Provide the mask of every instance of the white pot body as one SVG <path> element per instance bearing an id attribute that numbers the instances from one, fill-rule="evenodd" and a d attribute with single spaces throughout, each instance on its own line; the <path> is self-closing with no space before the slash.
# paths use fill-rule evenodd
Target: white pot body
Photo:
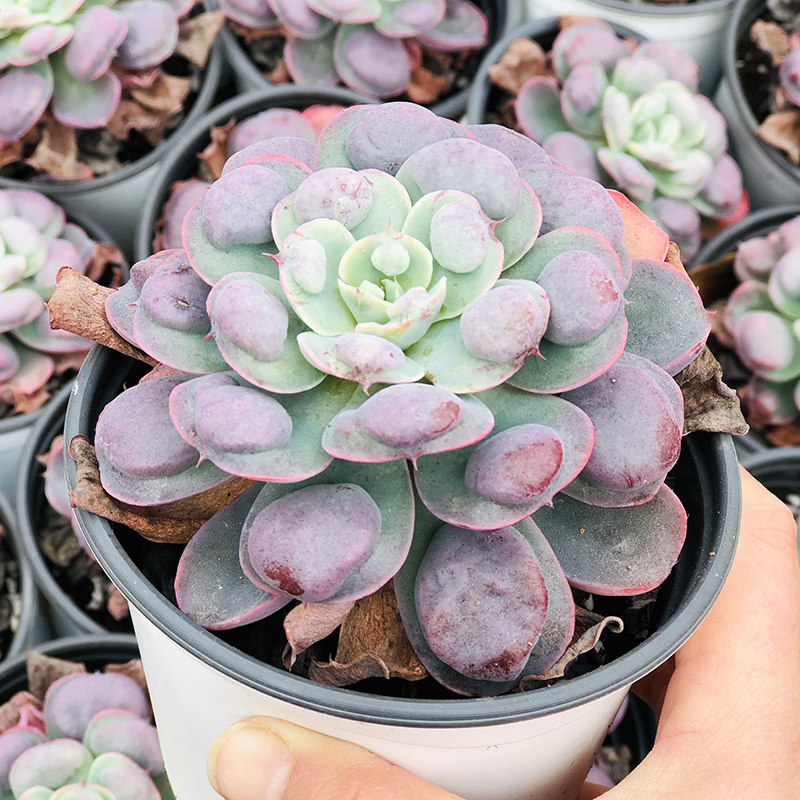
<path id="1" fill-rule="evenodd" d="M 273 716 L 362 746 L 466 800 L 570 800 L 577 796 L 595 754 L 627 693 L 628 685 L 585 704 L 553 714 L 532 719 L 482 727 L 432 728 L 381 725 L 320 713 L 279 700 L 230 678 L 188 652 L 132 606 L 131 613 L 146 675 L 167 771 L 176 796 L 181 800 L 219 800 L 206 776 L 206 757 L 215 738 L 229 725 L 254 715 Z"/>
<path id="2" fill-rule="evenodd" d="M 644 35 L 648 39 L 670 42 L 693 57 L 700 66 L 700 92 L 710 95 L 716 86 L 720 76 L 724 34 L 730 14 L 730 4 L 705 11 L 698 11 L 702 3 L 694 5 L 683 13 L 675 13 L 674 6 L 667 5 L 665 11 L 660 12 L 656 3 L 649 3 L 642 11 L 632 2 L 628 11 L 587 0 L 527 0 L 528 18 L 535 19 L 566 15 L 576 15 L 600 18 L 629 28 Z"/>
<path id="3" fill-rule="evenodd" d="M 743 181 L 750 198 L 752 210 L 779 205 L 794 204 L 800 202 L 800 179 L 788 171 L 788 165 L 780 154 L 755 136 L 745 123 L 735 103 L 726 77 L 723 77 L 714 99 L 715 104 L 726 119 L 731 148 L 742 171 Z"/>

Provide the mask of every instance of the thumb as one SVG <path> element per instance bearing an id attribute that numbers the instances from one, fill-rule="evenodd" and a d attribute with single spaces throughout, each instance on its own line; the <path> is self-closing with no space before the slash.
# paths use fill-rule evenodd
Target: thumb
<path id="1" fill-rule="evenodd" d="M 226 800 L 334 800 L 357 797 L 361 800 L 459 800 L 456 796 L 431 784 L 359 746 L 314 732 L 273 717 L 254 717 L 227 728 L 214 742 L 208 758 L 208 775 L 212 786 Z"/>

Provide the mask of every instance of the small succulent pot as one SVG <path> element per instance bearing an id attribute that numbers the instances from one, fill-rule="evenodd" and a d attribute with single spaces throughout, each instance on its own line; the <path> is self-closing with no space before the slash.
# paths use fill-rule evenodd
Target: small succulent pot
<path id="1" fill-rule="evenodd" d="M 93 218 L 70 212 L 66 212 L 66 226 L 59 234 L 54 264 L 61 258 L 60 264 L 75 263 L 76 258 L 82 259 L 86 270 L 84 247 L 89 240 L 104 245 L 103 250 L 95 249 L 94 253 L 107 259 L 102 280 L 111 283 L 126 279 L 128 266 L 112 237 Z M 3 402 L 5 416 L 0 421 L 0 493 L 13 504 L 15 497 L 20 454 L 32 427 L 43 412 L 40 401 L 26 401 L 25 406 L 40 406 L 34 410 L 15 411 L 15 403 L 9 399 Z M 57 391 L 66 382 L 69 371 L 78 369 L 65 362 L 66 374 L 55 374 L 61 371 L 32 360 L 38 358 L 45 360 L 48 353 L 55 358 L 63 357 L 69 363 L 71 347 L 67 338 L 63 348 L 57 347 L 57 340 L 42 339 L 38 346 L 35 339 L 30 339 L 30 329 L 42 320 L 29 321 L 23 330 L 29 330 L 22 338 L 32 345 L 30 349 L 23 348 L 28 355 L 24 358 L 19 355 L 3 356 L 3 362 L 7 365 L 16 357 L 29 364 L 27 375 L 19 389 L 26 395 Z M 22 282 L 26 289 L 35 288 L 47 299 L 48 294 L 36 276 L 31 275 Z M 3 334 L 3 348 L 18 351 L 20 347 Z M 15 381 L 16 376 L 12 370 L 6 372 L 0 383 Z M 46 263 L 42 269 L 48 272 L 48 280 L 53 281 L 53 271 Z M 7 332 L 14 342 L 18 342 L 13 329 Z M 47 218 L 46 210 L 39 208 L 43 220 Z M 13 291 L 18 285 L 13 281 L 8 289 Z M 51 231 L 44 236 L 49 240 L 55 235 Z M 79 349 L 88 352 L 84 342 Z M 15 248 L 9 248 L 8 252 L 16 252 Z M 18 220 L 15 225 L 26 224 Z M 30 206 L 31 213 L 35 206 Z"/>
<path id="2" fill-rule="evenodd" d="M 535 19 L 496 45 L 483 60 L 474 81 L 467 112 L 468 124 L 501 123 L 527 135 L 543 147 L 548 155 L 577 174 L 600 182 L 606 187 L 622 192 L 662 228 L 679 247 L 683 261 L 689 262 L 697 252 L 703 238 L 745 213 L 747 201 L 739 168 L 728 153 L 724 118 L 698 89 L 699 65 L 669 42 L 644 40 L 643 36 L 614 22 L 551 17 Z M 653 146 L 646 125 L 639 128 L 632 122 L 645 104 L 657 109 L 674 92 L 680 95 L 683 107 L 692 110 L 666 149 L 673 164 L 692 164 L 681 176 L 664 168 L 664 143 Z"/>
<path id="3" fill-rule="evenodd" d="M 158 174 L 160 161 L 169 151 L 176 136 L 190 126 L 212 106 L 222 80 L 224 61 L 221 43 L 214 42 L 202 74 L 202 82 L 191 106 L 182 122 L 165 140 L 134 161 L 112 172 L 85 180 L 60 181 L 54 180 L 36 180 L 35 187 L 66 209 L 69 213 L 93 219 L 110 233 L 122 248 L 127 257 L 131 258 L 135 225 L 144 197 L 151 183 Z M 0 188 L 29 188 L 30 184 L 13 178 L 0 177 Z"/>
<path id="4" fill-rule="evenodd" d="M 539 19 L 559 15 L 571 15 L 595 17 L 630 28 L 647 38 L 671 43 L 691 55 L 700 66 L 700 90 L 706 94 L 712 93 L 720 77 L 724 35 L 734 0 L 701 0 L 689 3 L 655 2 L 629 2 L 625 0 L 560 0 L 528 0 L 528 14 L 530 19 Z"/>
<path id="5" fill-rule="evenodd" d="M 741 0 L 735 4 L 726 33 L 723 61 L 723 75 L 713 101 L 726 118 L 732 151 L 741 167 L 745 186 L 750 197 L 753 210 L 800 202 L 800 168 L 789 161 L 785 155 L 762 139 L 757 133 L 760 123 L 745 93 L 739 71 L 742 61 L 739 51 L 741 44 L 750 41 L 750 31 L 754 21 L 767 16 L 767 4 L 762 0 Z M 766 97 L 770 90 L 765 86 L 763 91 L 758 90 L 761 98 Z"/>
<path id="6" fill-rule="evenodd" d="M 734 257 L 741 243 L 767 236 L 784 224 L 800 216 L 800 205 L 776 207 L 755 212 L 722 231 L 702 248 L 690 269 L 690 275 L 697 286 L 706 306 L 717 311 L 715 318 L 721 320 L 729 298 L 742 282 L 734 270 Z M 771 421 L 766 417 L 758 419 L 768 412 L 764 406 L 764 411 L 747 419 L 754 425 L 746 435 L 735 437 L 735 445 L 742 459 L 776 446 L 789 447 L 796 442 L 795 424 L 791 422 L 791 413 L 784 419 Z M 724 380 L 732 387 L 745 393 L 745 406 L 756 402 L 756 408 L 768 398 L 749 397 L 748 385 L 753 377 L 752 371 L 745 366 L 736 353 L 730 332 L 726 332 L 724 328 L 717 331 L 716 353 L 723 367 Z"/>
<path id="7" fill-rule="evenodd" d="M 19 545 L 25 561 L 30 567 L 36 584 L 44 596 L 52 629 L 58 637 L 108 633 L 130 633 L 132 628 L 124 601 L 117 602 L 118 612 L 108 600 L 110 591 L 116 594 L 90 554 L 84 550 L 84 542 L 64 517 L 69 501 L 67 496 L 58 503 L 58 512 L 49 500 L 58 489 L 57 482 L 63 483 L 63 453 L 60 449 L 46 469 L 44 464 L 54 439 L 62 434 L 67 405 L 73 389 L 71 385 L 65 387 L 49 402 L 31 429 L 19 462 L 16 495 Z M 53 469 L 53 487 L 46 486 L 45 473 Z M 108 609 L 114 609 L 116 617 Z"/>
<path id="8" fill-rule="evenodd" d="M 168 582 L 150 570 L 142 573 L 142 541 L 138 534 L 78 510 L 82 527 L 100 563 L 131 603 L 131 612 L 163 741 L 165 761 L 175 792 L 201 800 L 213 800 L 214 794 L 204 776 L 205 757 L 216 735 L 233 722 L 254 714 L 274 715 L 366 747 L 469 800 L 516 800 L 576 794 L 593 758 L 629 686 L 671 655 L 695 628 L 717 595 L 734 553 L 740 501 L 736 458 L 730 436 L 719 434 L 691 434 L 674 472 L 675 486 L 689 512 L 690 531 L 679 560 L 655 605 L 656 629 L 648 639 L 623 656 L 587 674 L 550 687 L 504 697 L 418 701 L 343 690 L 315 683 L 266 665 L 189 621 L 168 598 Z M 98 413 L 137 369 L 133 361 L 99 346 L 89 355 L 68 410 L 66 437 L 91 434 Z M 68 464 L 68 483 L 75 485 L 75 464 Z"/>
<path id="9" fill-rule="evenodd" d="M 466 64 L 458 70 L 470 79 L 485 49 L 498 40 L 504 37 L 518 25 L 523 15 L 523 0 L 472 0 L 486 17 L 488 24 L 485 48 L 469 56 Z M 232 69 L 239 93 L 260 90 L 271 83 L 248 54 L 242 38 L 236 35 L 230 27 L 224 26 L 218 35 L 225 50 L 226 58 Z M 466 108 L 469 90 L 469 85 L 456 90 L 444 99 L 436 101 L 429 107 L 440 116 L 458 119 Z M 206 5 L 209 7 L 226 6 L 216 0 L 206 0 Z M 422 102 L 419 98 L 413 102 Z"/>
<path id="10" fill-rule="evenodd" d="M 377 102 L 343 87 L 299 86 L 295 84 L 268 86 L 259 89 L 226 101 L 204 115 L 176 136 L 174 145 L 159 167 L 158 174 L 152 182 L 142 205 L 134 241 L 134 261 L 143 260 L 155 250 L 177 246 L 177 243 L 162 242 L 162 247 L 154 247 L 154 241 L 158 228 L 169 223 L 166 207 L 173 195 L 173 188 L 176 183 L 198 178 L 199 155 L 212 142 L 212 129 L 228 125 L 234 121 L 239 122 L 271 109 L 289 109 L 300 112 L 312 106 L 345 106 Z M 176 220 L 170 227 L 175 230 L 180 230 Z"/>

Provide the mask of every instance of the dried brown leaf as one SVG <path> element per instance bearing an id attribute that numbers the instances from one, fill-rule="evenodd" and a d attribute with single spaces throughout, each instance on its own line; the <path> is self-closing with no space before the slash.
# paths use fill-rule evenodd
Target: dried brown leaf
<path id="1" fill-rule="evenodd" d="M 7 165 L 21 160 L 23 156 L 24 144 L 22 140 L 18 140 L 1 147 L 0 148 L 0 168 Z"/>
<path id="2" fill-rule="evenodd" d="M 276 85 L 283 84 L 287 84 L 292 82 L 285 59 L 281 58 L 273 69 L 265 74 L 265 78 L 272 84 Z"/>
<path id="3" fill-rule="evenodd" d="M 199 68 L 205 67 L 211 48 L 217 35 L 225 20 L 224 13 L 220 10 L 203 13 L 181 20 L 179 27 L 179 35 L 175 53 L 184 57 Z"/>
<path id="4" fill-rule="evenodd" d="M 768 22 L 762 19 L 758 19 L 753 24 L 750 31 L 750 38 L 757 47 L 769 55 L 774 66 L 779 66 L 791 49 L 789 36 L 780 25 L 775 22 Z"/>
<path id="5" fill-rule="evenodd" d="M 70 443 L 69 452 L 77 465 L 76 487 L 69 495 L 72 505 L 131 528 L 149 540 L 158 542 L 187 543 L 205 521 L 254 483 L 242 478 L 233 478 L 220 486 L 186 499 L 157 506 L 135 507 L 119 502 L 106 493 L 101 484 L 96 456 L 93 447 L 85 436 L 74 436 Z"/>
<path id="6" fill-rule="evenodd" d="M 165 124 L 169 118 L 181 112 L 185 100 L 191 89 L 191 79 L 160 73 L 150 87 L 134 87 L 130 89 L 131 98 L 146 110 L 152 112 L 156 125 L 147 125 L 147 129 L 154 129 Z"/>
<path id="7" fill-rule="evenodd" d="M 488 73 L 491 82 L 516 97 L 522 85 L 533 76 L 546 76 L 551 74 L 547 64 L 547 55 L 540 45 L 527 37 L 522 37 L 513 40 L 499 62 L 489 67 Z"/>
<path id="8" fill-rule="evenodd" d="M 51 328 L 66 330 L 154 366 L 159 363 L 122 338 L 108 323 L 105 313 L 105 299 L 116 290 L 97 284 L 69 267 L 62 267 L 57 274 L 57 287 L 47 306 L 49 312 Z"/>
<path id="9" fill-rule="evenodd" d="M 108 674 L 121 674 L 133 680 L 143 691 L 147 699 L 150 710 L 149 715 L 152 722 L 152 710 L 147 682 L 142 662 L 140 659 L 134 659 L 121 664 L 107 664 L 102 671 Z"/>
<path id="10" fill-rule="evenodd" d="M 425 67 L 420 66 L 412 70 L 410 81 L 405 87 L 405 91 L 410 101 L 415 103 L 429 105 L 437 101 L 448 85 L 448 81 L 445 76 L 436 74 Z"/>
<path id="11" fill-rule="evenodd" d="M 336 657 L 325 664 L 313 660 L 309 670 L 309 677 L 318 682 L 336 686 L 345 686 L 368 677 L 398 677 L 408 680 L 418 680 L 427 676 L 427 672 L 409 643 L 399 612 L 392 582 L 389 582 L 376 593 L 357 602 L 342 624 Z"/>
<path id="12" fill-rule="evenodd" d="M 690 276 L 697 288 L 707 308 L 721 299 L 726 299 L 736 287 L 739 282 L 733 271 L 733 265 L 736 254 L 732 252 L 713 262 L 704 263 L 693 269 Z"/>
<path id="13" fill-rule="evenodd" d="M 84 664 L 55 658 L 33 650 L 26 653 L 26 666 L 29 692 L 39 700 L 43 700 L 47 689 L 58 679 L 70 674 L 86 672 L 86 668 Z"/>
<path id="14" fill-rule="evenodd" d="M 767 439 L 774 445 L 778 447 L 790 447 L 800 445 L 800 426 L 796 423 L 783 424 L 785 425 L 774 426 L 765 432 Z"/>
<path id="15" fill-rule="evenodd" d="M 40 699 L 36 697 L 28 691 L 21 691 L 16 693 L 6 702 L 0 706 L 0 734 L 1 734 L 20 723 L 22 709 L 28 707 L 40 712 L 42 708 L 42 703 Z"/>
<path id="16" fill-rule="evenodd" d="M 800 109 L 795 109 L 779 111 L 766 117 L 757 130 L 757 135 L 768 144 L 785 153 L 793 164 L 800 165 Z"/>
<path id="17" fill-rule="evenodd" d="M 198 158 L 207 171 L 204 175 L 201 167 L 201 178 L 209 182 L 220 178 L 225 163 L 228 157 L 229 142 L 231 133 L 236 123 L 236 119 L 232 119 L 223 126 L 212 126 L 210 130 L 211 141 L 202 152 L 198 154 Z"/>
<path id="18" fill-rule="evenodd" d="M 287 645 L 283 655 L 283 662 L 287 669 L 291 669 L 299 655 L 312 645 L 326 637 L 339 627 L 354 605 L 355 601 L 346 603 L 317 604 L 311 603 L 299 604 L 289 611 L 284 620 L 284 628 L 287 638 Z"/>
<path id="19" fill-rule="evenodd" d="M 245 25 L 229 19 L 226 24 L 232 32 L 243 39 L 248 44 L 258 39 L 266 37 L 280 35 L 285 36 L 283 29 L 278 25 L 262 27 L 253 27 Z"/>
<path id="20" fill-rule="evenodd" d="M 106 125 L 106 129 L 116 140 L 126 141 L 131 130 L 145 131 L 151 128 L 158 128 L 160 124 L 160 118 L 155 116 L 133 100 L 122 98 L 119 103 L 114 113 Z"/>
<path id="21" fill-rule="evenodd" d="M 140 383 L 145 381 L 173 375 L 181 374 L 181 370 L 176 369 L 159 363 L 151 370 L 140 379 Z"/>
<path id="22" fill-rule="evenodd" d="M 87 350 L 69 353 L 56 353 L 51 355 L 54 365 L 53 375 L 62 375 L 68 372 L 79 370 L 88 351 L 88 347 Z"/>
<path id="23" fill-rule="evenodd" d="M 128 603 L 126 599 L 115 585 L 111 584 L 108 591 L 108 595 L 106 607 L 113 619 L 120 621 L 129 617 L 130 613 Z"/>
<path id="24" fill-rule="evenodd" d="M 611 616 L 605 617 L 588 611 L 580 606 L 576 606 L 576 614 L 575 629 L 571 643 L 559 661 L 546 673 L 542 675 L 530 675 L 523 678 L 520 682 L 519 687 L 522 691 L 537 688 L 541 682 L 546 682 L 554 680 L 563 676 L 570 665 L 578 656 L 593 649 L 597 644 L 601 635 L 606 628 L 615 633 L 621 633 L 624 626 L 622 621 L 619 617 Z"/>
<path id="25" fill-rule="evenodd" d="M 89 166 L 78 160 L 78 149 L 75 129 L 61 123 L 54 118 L 48 116 L 43 119 L 40 139 L 33 153 L 25 162 L 38 171 L 44 172 L 59 180 L 74 180 L 85 181 L 93 178 L 93 173 Z"/>
<path id="26" fill-rule="evenodd" d="M 49 401 L 52 396 L 46 389 L 41 388 L 30 394 L 15 391 L 13 394 L 13 404 L 16 413 L 29 413 L 40 409 Z"/>
<path id="27" fill-rule="evenodd" d="M 120 249 L 112 244 L 104 242 L 98 242 L 95 247 L 84 274 L 90 279 L 99 283 L 110 269 L 111 273 L 109 280 L 102 280 L 103 285 L 107 285 L 111 288 L 117 288 L 122 282 L 122 272 L 121 267 L 128 264 Z"/>
<path id="28" fill-rule="evenodd" d="M 561 30 L 589 21 L 595 20 L 596 18 L 592 16 L 578 15 L 568 15 L 562 15 L 558 17 L 558 28 Z"/>

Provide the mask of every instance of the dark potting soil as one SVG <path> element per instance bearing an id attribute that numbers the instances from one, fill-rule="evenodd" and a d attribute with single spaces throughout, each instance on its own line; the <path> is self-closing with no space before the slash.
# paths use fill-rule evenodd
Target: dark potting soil
<path id="1" fill-rule="evenodd" d="M 778 67 L 774 66 L 770 55 L 755 44 L 750 37 L 749 26 L 737 45 L 735 62 L 741 86 L 746 99 L 759 124 L 771 113 L 775 111 L 774 102 L 775 92 L 780 84 Z M 766 22 L 778 22 L 771 14 L 765 11 L 764 15 L 759 18 Z"/>
<path id="2" fill-rule="evenodd" d="M 0 521 L 0 660 L 4 659 L 8 652 L 15 632 L 19 626 L 21 610 L 21 593 L 19 563 L 6 543 L 7 531 Z"/>

